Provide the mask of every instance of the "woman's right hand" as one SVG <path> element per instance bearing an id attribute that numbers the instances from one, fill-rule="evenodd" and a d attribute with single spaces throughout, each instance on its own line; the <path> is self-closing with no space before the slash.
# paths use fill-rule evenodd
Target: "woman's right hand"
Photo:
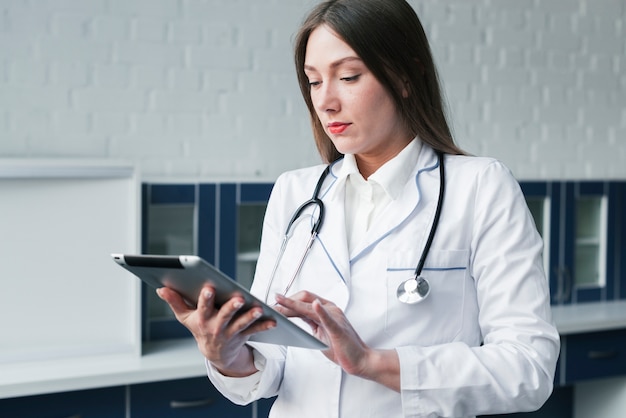
<path id="1" fill-rule="evenodd" d="M 239 296 L 233 297 L 217 309 L 214 303 L 214 289 L 207 284 L 202 290 L 196 307 L 189 306 L 180 294 L 173 290 L 165 287 L 157 289 L 157 295 L 169 304 L 178 321 L 190 331 L 195 339 L 201 352 L 212 365 L 224 375 L 235 377 L 241 377 L 251 375 L 257 371 L 254 365 L 251 347 L 246 345 L 250 335 L 259 332 L 275 327 L 275 322 L 271 320 L 257 321 L 262 314 L 261 308 L 255 307 L 237 315 L 244 304 L 243 298 Z"/>

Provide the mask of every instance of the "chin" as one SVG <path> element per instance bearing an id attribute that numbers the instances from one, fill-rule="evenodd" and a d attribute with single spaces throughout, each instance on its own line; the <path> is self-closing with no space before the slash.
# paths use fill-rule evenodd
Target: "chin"
<path id="1" fill-rule="evenodd" d="M 344 137 L 342 139 L 340 135 L 338 136 L 329 136 L 333 144 L 338 151 L 342 154 L 354 154 L 358 153 L 358 148 L 355 143 L 351 140 Z"/>

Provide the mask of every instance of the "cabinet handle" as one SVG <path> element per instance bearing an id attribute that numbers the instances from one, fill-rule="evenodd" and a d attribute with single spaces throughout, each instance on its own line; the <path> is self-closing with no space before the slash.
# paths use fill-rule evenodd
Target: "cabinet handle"
<path id="1" fill-rule="evenodd" d="M 174 400 L 170 401 L 170 409 L 177 409 L 192 408 L 206 406 L 212 404 L 215 400 L 211 398 L 207 398 L 205 399 L 196 400 L 190 401 L 178 401 Z"/>
<path id="2" fill-rule="evenodd" d="M 587 357 L 594 360 L 609 359 L 614 358 L 618 356 L 619 351 L 614 349 L 609 349 L 611 350 L 592 350 L 588 352 Z"/>
<path id="3" fill-rule="evenodd" d="M 572 296 L 573 278 L 569 267 L 565 266 L 563 267 L 564 281 L 564 290 L 563 299 L 562 297 L 563 302 L 566 302 L 570 300 Z"/>

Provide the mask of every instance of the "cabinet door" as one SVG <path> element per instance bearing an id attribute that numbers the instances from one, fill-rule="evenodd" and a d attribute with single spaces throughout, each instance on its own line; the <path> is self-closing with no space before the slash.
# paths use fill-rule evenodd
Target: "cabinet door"
<path id="1" fill-rule="evenodd" d="M 550 397 L 546 402 L 539 410 L 531 412 L 494 415 L 485 416 L 484 418 L 503 418 L 507 417 L 530 418 L 573 418 L 573 405 L 574 401 L 573 396 L 573 387 L 569 386 L 555 389 Z"/>
<path id="2" fill-rule="evenodd" d="M 202 418 L 213 417 L 248 418 L 252 417 L 252 406 L 241 406 L 235 405 L 221 395 L 212 385 L 206 377 L 133 385 L 130 389 L 130 404 L 131 418 L 152 418 L 156 417 L 167 418 Z"/>
<path id="3" fill-rule="evenodd" d="M 62 418 L 67 417 L 96 418 L 125 418 L 125 387 L 120 387 L 102 389 L 77 391 L 55 394 L 40 395 L 0 400 L 0 416 L 4 418 Z"/>
<path id="4" fill-rule="evenodd" d="M 544 242 L 544 254 L 543 252 L 545 274 L 549 282 L 551 294 L 551 302 L 554 304 L 562 303 L 566 291 L 560 271 L 560 262 L 559 258 L 560 250 L 560 239 L 559 234 L 560 228 L 561 194 L 561 187 L 560 183 L 537 181 L 520 182 L 521 188 L 525 196 L 526 201 L 537 228 Z"/>
<path id="5" fill-rule="evenodd" d="M 521 186 L 538 229 L 544 240 L 544 258 L 546 273 L 549 279 L 552 304 L 558 304 L 610 300 L 617 298 L 621 289 L 619 275 L 623 274 L 619 260 L 624 253 L 622 215 L 624 210 L 622 192 L 623 186 L 614 182 L 522 182 Z"/>
<path id="6" fill-rule="evenodd" d="M 162 254 L 167 255 L 198 254 L 199 250 L 198 227 L 199 219 L 204 217 L 201 210 L 207 206 L 215 207 L 198 198 L 199 191 L 196 184 L 143 184 L 142 189 L 142 253 L 147 254 Z M 189 337 L 190 335 L 186 328 L 176 321 L 168 305 L 159 298 L 153 289 L 143 284 L 142 295 L 143 340 L 148 341 L 174 338 Z M 206 260 L 213 262 L 212 254 L 205 254 Z M 197 204 L 199 199 L 203 205 Z"/>
<path id="7" fill-rule="evenodd" d="M 567 278 L 571 283 L 571 303 L 607 300 L 614 299 L 614 285 L 613 268 L 615 238 L 613 230 L 609 225 L 614 225 L 616 221 L 614 212 L 608 210 L 615 194 L 611 192 L 611 184 L 607 182 L 566 182 L 566 205 L 567 229 L 563 234 L 565 238 L 564 265 Z"/>
<path id="8" fill-rule="evenodd" d="M 613 239 L 614 247 L 610 253 L 616 254 L 612 263 L 609 265 L 611 269 L 609 273 L 614 275 L 615 281 L 613 284 L 615 299 L 626 299 L 626 181 L 613 183 L 611 189 L 611 198 L 609 207 L 610 215 L 610 219 L 613 220 L 614 224 L 609 233 L 614 235 Z"/>
<path id="9" fill-rule="evenodd" d="M 273 185 L 272 183 L 240 183 L 238 184 L 219 184 L 220 196 L 219 217 L 220 221 L 219 258 L 219 266 L 221 270 L 230 275 L 246 287 L 250 287 L 258 255 L 264 214 Z"/>
<path id="10" fill-rule="evenodd" d="M 619 330 L 567 335 L 562 338 L 562 356 L 564 360 L 565 374 L 565 383 L 569 384 L 585 380 L 604 378 L 622 375 L 626 375 L 626 329 Z"/>
<path id="11" fill-rule="evenodd" d="M 142 251 L 147 254 L 197 254 L 249 288 L 256 263 L 265 208 L 272 188 L 273 183 L 204 183 L 200 184 L 144 184 L 142 188 Z M 167 305 L 156 296 L 154 290 L 143 286 L 143 341 L 190 337 L 188 331 L 176 321 Z"/>

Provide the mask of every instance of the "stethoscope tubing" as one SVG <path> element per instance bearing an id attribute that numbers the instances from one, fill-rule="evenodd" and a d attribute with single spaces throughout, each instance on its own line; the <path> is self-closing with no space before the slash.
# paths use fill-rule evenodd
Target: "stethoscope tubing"
<path id="1" fill-rule="evenodd" d="M 316 221 L 312 224 L 311 234 L 304 251 L 300 259 L 296 270 L 290 279 L 282 294 L 286 295 L 294 283 L 302 268 L 308 254 L 320 230 L 323 223 L 325 211 L 325 207 L 319 196 L 323 182 L 330 172 L 330 165 L 328 165 L 321 174 L 316 185 L 312 198 L 303 203 L 295 210 L 293 215 L 287 225 L 283 238 L 277 259 L 273 267 L 269 283 L 266 290 L 264 301 L 268 301 L 270 289 L 279 265 L 285 251 L 286 247 L 292 227 L 303 212 L 310 206 L 316 206 L 318 210 L 318 215 Z"/>
<path id="2" fill-rule="evenodd" d="M 269 297 L 269 293 L 277 271 L 285 251 L 291 230 L 296 221 L 309 206 L 316 206 L 319 212 L 317 219 L 312 225 L 311 234 L 304 251 L 299 261 L 296 269 L 282 293 L 284 296 L 290 290 L 296 278 L 300 273 L 307 256 L 323 224 L 325 207 L 319 196 L 323 182 L 330 172 L 330 165 L 328 165 L 322 173 L 319 178 L 313 193 L 312 198 L 306 201 L 297 208 L 287 225 L 285 232 L 277 258 L 271 273 L 269 282 L 266 289 L 265 302 L 267 302 Z M 445 179 L 444 156 L 442 152 L 437 151 L 440 175 L 440 185 L 438 199 L 432 226 L 420 258 L 415 270 L 414 275 L 410 280 L 426 282 L 426 294 L 420 300 L 426 297 L 430 287 L 426 279 L 420 277 L 422 271 L 433 241 L 440 219 L 444 197 L 445 189 Z"/>
<path id="3" fill-rule="evenodd" d="M 445 188 L 445 170 L 443 161 L 444 157 L 442 152 L 437 151 L 438 161 L 439 159 L 440 183 L 438 200 L 434 217 L 430 232 L 418 263 L 415 270 L 414 277 L 417 279 L 421 274 L 427 256 L 430 250 L 439 222 L 444 198 Z"/>

